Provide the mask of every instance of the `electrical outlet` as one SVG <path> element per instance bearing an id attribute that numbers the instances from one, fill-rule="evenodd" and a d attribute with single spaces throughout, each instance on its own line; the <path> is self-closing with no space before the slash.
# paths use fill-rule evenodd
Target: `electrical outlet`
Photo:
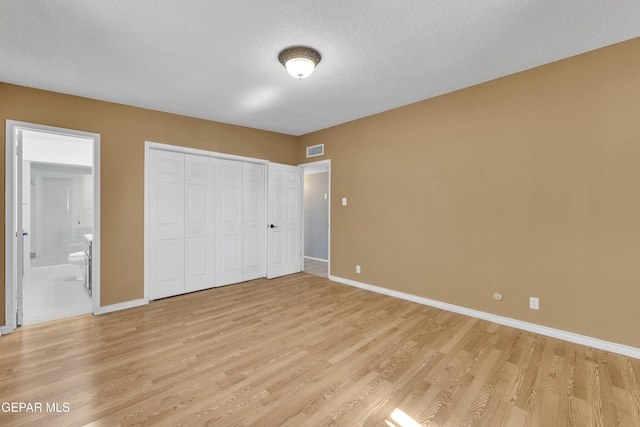
<path id="1" fill-rule="evenodd" d="M 535 297 L 530 297 L 530 309 L 539 310 L 539 298 Z"/>
<path id="2" fill-rule="evenodd" d="M 358 265 L 356 265 L 356 273 L 360 274 L 361 272 L 361 267 Z"/>

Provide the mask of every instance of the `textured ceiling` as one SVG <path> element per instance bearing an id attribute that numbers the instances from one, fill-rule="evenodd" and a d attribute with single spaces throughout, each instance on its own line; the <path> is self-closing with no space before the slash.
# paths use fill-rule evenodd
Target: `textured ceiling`
<path id="1" fill-rule="evenodd" d="M 299 135 L 363 117 L 640 36 L 640 0 L 367 0 L 333 1 L 280 0 L 263 1 L 157 0 L 0 0 L 0 81 L 277 132 Z M 313 76 L 300 81 L 290 77 L 276 58 L 283 48 L 300 44 L 313 46 L 323 57 Z"/>

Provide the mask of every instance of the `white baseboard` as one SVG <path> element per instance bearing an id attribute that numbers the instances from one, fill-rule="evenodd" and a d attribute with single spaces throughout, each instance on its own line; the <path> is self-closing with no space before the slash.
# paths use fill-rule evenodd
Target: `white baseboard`
<path id="1" fill-rule="evenodd" d="M 121 303 L 104 306 L 100 307 L 96 310 L 95 310 L 94 314 L 99 315 L 108 313 L 127 309 L 144 305 L 148 304 L 150 302 L 146 299 L 137 299 L 139 300 L 134 300 Z"/>
<path id="2" fill-rule="evenodd" d="M 304 256 L 305 259 L 307 259 L 323 262 L 328 262 L 328 260 L 326 259 L 322 259 L 308 256 Z"/>
<path id="3" fill-rule="evenodd" d="M 330 275 L 329 279 L 333 281 L 375 292 L 433 307 L 489 321 L 503 325 L 575 343 L 635 358 L 640 360 L 640 348 L 633 347 L 606 341 L 582 335 L 535 324 L 463 307 L 380 287 L 336 276 Z"/>
<path id="4" fill-rule="evenodd" d="M 117 311 L 123 310 L 148 304 L 150 302 L 146 299 L 137 299 L 139 300 L 134 300 L 116 304 L 100 307 L 94 312 L 95 315 L 99 315 Z M 9 334 L 15 331 L 9 326 L 0 326 L 0 336 Z"/>

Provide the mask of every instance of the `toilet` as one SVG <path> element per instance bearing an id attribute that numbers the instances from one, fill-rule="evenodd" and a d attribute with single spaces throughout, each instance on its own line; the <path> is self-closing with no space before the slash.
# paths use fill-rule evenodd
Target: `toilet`
<path id="1" fill-rule="evenodd" d="M 71 264 L 76 265 L 76 280 L 86 282 L 86 276 L 85 272 L 87 267 L 87 262 L 88 258 L 84 250 L 79 252 L 75 252 L 68 255 L 68 262 Z"/>

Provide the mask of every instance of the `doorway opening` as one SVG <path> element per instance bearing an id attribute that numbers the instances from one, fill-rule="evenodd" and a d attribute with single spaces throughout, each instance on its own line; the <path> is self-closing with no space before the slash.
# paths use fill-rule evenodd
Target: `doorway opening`
<path id="1" fill-rule="evenodd" d="M 330 160 L 301 164 L 304 172 L 303 208 L 304 236 L 304 271 L 310 274 L 328 278 L 330 274 L 330 178 L 331 164 Z"/>
<path id="2" fill-rule="evenodd" d="M 29 325 L 92 312 L 99 306 L 99 259 L 95 244 L 99 221 L 99 193 L 98 172 L 99 136 L 95 134 L 18 122 L 7 121 L 6 223 L 7 231 L 6 251 L 6 327 L 11 331 L 20 325 Z"/>

